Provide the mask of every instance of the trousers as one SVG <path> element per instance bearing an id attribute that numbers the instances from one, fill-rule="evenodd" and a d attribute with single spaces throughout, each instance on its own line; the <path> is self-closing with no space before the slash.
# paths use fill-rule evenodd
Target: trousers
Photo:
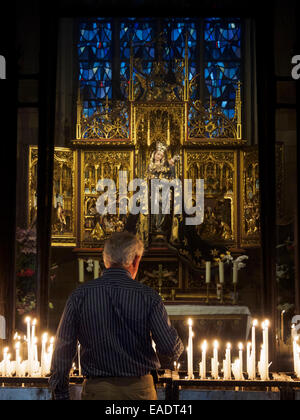
<path id="1" fill-rule="evenodd" d="M 157 400 L 157 395 L 152 375 L 148 374 L 149 375 L 134 377 L 117 377 L 89 378 L 84 380 L 82 394 L 82 400 Z"/>

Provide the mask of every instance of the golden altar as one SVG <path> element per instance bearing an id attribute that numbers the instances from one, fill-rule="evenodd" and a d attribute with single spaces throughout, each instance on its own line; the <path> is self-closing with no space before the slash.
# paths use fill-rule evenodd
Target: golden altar
<path id="1" fill-rule="evenodd" d="M 246 254 L 249 248 L 260 247 L 259 198 L 259 168 L 257 147 L 247 145 L 247 141 L 242 137 L 242 114 L 241 83 L 237 81 L 234 118 L 228 118 L 216 104 L 212 97 L 206 105 L 199 100 L 198 76 L 189 79 L 188 45 L 183 60 L 174 60 L 170 78 L 170 68 L 161 61 L 154 62 L 153 70 L 148 74 L 144 74 L 140 59 L 131 55 L 129 80 L 121 81 L 127 100 L 105 101 L 102 108 L 89 117 L 84 115 L 80 90 L 78 90 L 76 136 L 67 148 L 55 147 L 54 162 L 52 235 L 52 247 L 71 247 L 79 262 L 79 282 L 84 281 L 82 274 L 83 267 L 90 260 L 94 261 L 94 275 L 98 276 L 102 268 L 101 251 L 105 238 L 115 231 L 122 230 L 132 224 L 145 243 L 146 250 L 139 275 L 140 280 L 159 290 L 168 300 L 185 299 L 189 300 L 208 299 L 203 274 L 205 258 L 201 258 L 201 250 L 189 251 L 184 232 L 179 235 L 179 227 L 183 219 L 174 215 L 169 222 L 162 240 L 156 241 L 150 214 L 140 214 L 139 218 L 132 220 L 129 214 L 120 216 L 119 207 L 116 214 L 102 216 L 98 213 L 96 204 L 100 194 L 97 190 L 98 181 L 104 178 L 113 180 L 119 188 L 119 171 L 127 171 L 129 181 L 138 178 L 144 179 L 152 156 L 158 143 L 163 144 L 169 159 L 175 156 L 174 167 L 177 179 L 203 179 L 205 192 L 204 222 L 193 230 L 193 237 L 211 244 L 213 253 L 215 247 L 222 247 L 234 255 Z M 36 217 L 37 165 L 38 149 L 32 146 L 29 151 L 28 225 L 34 225 Z M 214 292 L 209 298 L 218 303 L 220 298 Z M 225 303 L 231 301 L 230 293 L 225 291 Z M 220 253 L 216 252 L 215 257 L 216 262 Z"/>

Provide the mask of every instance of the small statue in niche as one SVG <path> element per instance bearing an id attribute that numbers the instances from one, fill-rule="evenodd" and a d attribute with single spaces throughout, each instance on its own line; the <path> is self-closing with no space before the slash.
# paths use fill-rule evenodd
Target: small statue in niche
<path id="1" fill-rule="evenodd" d="M 60 226 L 60 232 L 63 232 L 66 227 L 67 224 L 65 216 L 63 207 L 60 201 L 59 203 L 58 201 L 57 206 L 57 216 Z"/>
<path id="2" fill-rule="evenodd" d="M 156 149 L 152 152 L 149 164 L 146 173 L 147 180 L 156 179 L 162 180 L 163 179 L 170 180 L 176 178 L 175 169 L 175 162 L 180 159 L 179 156 L 175 156 L 168 160 L 167 151 L 167 146 L 159 141 L 156 145 Z M 152 228 L 154 232 L 160 234 L 164 233 L 164 225 L 167 218 L 165 214 L 162 214 L 162 204 L 158 194 L 155 200 L 160 200 L 159 205 L 159 214 L 155 214 L 151 215 L 151 220 Z"/>

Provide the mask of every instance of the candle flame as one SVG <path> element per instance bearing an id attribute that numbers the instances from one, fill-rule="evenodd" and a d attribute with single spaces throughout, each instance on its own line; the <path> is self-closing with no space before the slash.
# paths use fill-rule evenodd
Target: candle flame
<path id="1" fill-rule="evenodd" d="M 202 345 L 201 347 L 203 351 L 207 350 L 208 344 L 207 346 L 207 341 L 205 340 Z"/>
<path id="2" fill-rule="evenodd" d="M 215 340 L 214 343 L 214 348 L 218 348 L 219 346 L 219 344 L 217 340 Z"/>
<path id="3" fill-rule="evenodd" d="M 26 323 L 30 323 L 31 319 L 30 317 L 26 317 L 25 320 Z"/>
<path id="4" fill-rule="evenodd" d="M 239 343 L 239 350 L 243 350 L 243 344 L 241 343 Z"/>
<path id="5" fill-rule="evenodd" d="M 256 327 L 258 325 L 258 321 L 256 318 L 253 322 L 253 326 Z"/>
<path id="6" fill-rule="evenodd" d="M 37 319 L 34 319 L 32 323 L 33 326 L 36 326 L 37 323 Z"/>
<path id="7" fill-rule="evenodd" d="M 193 325 L 193 322 L 191 318 L 189 318 L 188 321 L 188 325 L 191 326 Z"/>
<path id="8" fill-rule="evenodd" d="M 230 350 L 231 348 L 231 343 L 227 343 L 227 349 Z"/>

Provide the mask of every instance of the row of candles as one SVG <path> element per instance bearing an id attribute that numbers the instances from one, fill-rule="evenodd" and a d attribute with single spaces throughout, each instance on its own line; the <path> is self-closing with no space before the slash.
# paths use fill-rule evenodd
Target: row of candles
<path id="1" fill-rule="evenodd" d="M 54 337 L 49 338 L 48 334 L 44 333 L 42 336 L 42 341 L 41 356 L 40 361 L 38 355 L 38 340 L 36 333 L 37 320 L 27 317 L 25 321 L 27 325 L 27 334 L 24 338 L 23 343 L 21 336 L 16 333 L 14 337 L 15 345 L 15 360 L 12 362 L 12 356 L 9 352 L 9 348 L 5 347 L 3 351 L 3 359 L 0 363 L 0 375 L 4 377 L 14 376 L 19 377 L 44 377 L 50 373 L 51 361 L 54 348 Z M 24 349 L 23 347 L 25 343 L 27 350 L 24 354 L 27 354 L 27 359 L 23 358 Z"/>
<path id="2" fill-rule="evenodd" d="M 257 364 L 256 345 L 256 329 L 258 325 L 258 321 L 254 319 L 252 326 L 252 334 L 251 341 L 247 345 L 247 372 L 249 380 L 256 380 L 258 374 L 261 380 L 265 381 L 269 380 L 269 368 L 271 364 L 269 362 L 269 321 L 267 320 L 262 323 L 263 343 L 261 347 L 259 362 Z M 223 376 L 223 380 L 231 380 L 233 375 L 234 380 L 244 380 L 244 345 L 240 342 L 238 349 L 238 357 L 232 364 L 232 347 L 230 343 L 227 343 L 225 357 L 222 364 Z M 194 379 L 193 360 L 193 340 L 194 334 L 192 328 L 193 322 L 190 318 L 188 321 L 189 330 L 189 334 L 187 352 L 187 379 Z M 211 359 L 211 378 L 216 380 L 220 379 L 219 344 L 219 343 L 216 339 L 213 344 L 213 356 Z M 202 359 L 199 364 L 199 377 L 203 380 L 208 379 L 207 368 L 207 360 L 208 344 L 206 339 L 201 346 L 202 354 Z M 179 369 L 175 363 L 175 371 Z M 299 374 L 300 372 L 300 362 L 299 364 Z M 299 355 L 299 362 L 300 360 L 300 353 Z"/>
<path id="3" fill-rule="evenodd" d="M 14 338 L 15 344 L 15 361 L 11 361 L 11 355 L 8 347 L 4 348 L 3 355 L 3 359 L 0 363 L 0 376 L 37 377 L 47 376 L 50 372 L 51 363 L 54 346 L 54 336 L 49 341 L 48 333 L 42 334 L 41 363 L 38 357 L 38 339 L 36 335 L 36 330 L 37 320 L 27 317 L 25 321 L 27 325 L 27 335 L 23 337 L 27 348 L 27 360 L 22 360 L 21 353 L 21 338 L 17 333 Z M 255 380 L 258 373 L 262 381 L 269 380 L 269 368 L 271 364 L 269 362 L 269 321 L 267 320 L 262 323 L 262 332 L 263 342 L 261 348 L 259 360 L 257 364 L 256 345 L 256 329 L 258 326 L 258 321 L 254 320 L 252 326 L 252 333 L 251 342 L 247 343 L 246 368 L 249 380 Z M 222 363 L 224 380 L 232 380 L 232 374 L 235 380 L 244 380 L 244 347 L 241 342 L 238 347 L 238 357 L 232 364 L 232 347 L 229 342 L 226 347 L 225 358 Z M 193 319 L 188 319 L 189 332 L 187 352 L 187 379 L 194 379 L 193 358 L 193 343 L 194 333 L 192 328 L 193 324 Z M 300 380 L 300 352 L 299 337 L 296 331 L 295 325 L 292 325 L 293 354 L 294 362 L 294 372 Z M 216 339 L 213 344 L 213 356 L 211 359 L 211 375 L 212 379 L 220 379 L 219 347 L 219 343 Z M 202 355 L 202 359 L 199 364 L 199 377 L 202 379 L 207 379 L 207 360 L 208 344 L 206 340 L 201 344 Z M 80 353 L 80 345 L 78 345 L 79 376 L 81 374 Z M 178 374 L 179 364 L 175 363 L 175 374 Z"/>
<path id="4" fill-rule="evenodd" d="M 206 261 L 206 272 L 205 281 L 207 285 L 211 283 L 211 263 L 210 261 Z M 224 262 L 220 261 L 219 264 L 219 281 L 220 285 L 225 283 L 224 270 Z M 238 261 L 233 261 L 233 284 L 237 285 L 238 281 Z"/>

